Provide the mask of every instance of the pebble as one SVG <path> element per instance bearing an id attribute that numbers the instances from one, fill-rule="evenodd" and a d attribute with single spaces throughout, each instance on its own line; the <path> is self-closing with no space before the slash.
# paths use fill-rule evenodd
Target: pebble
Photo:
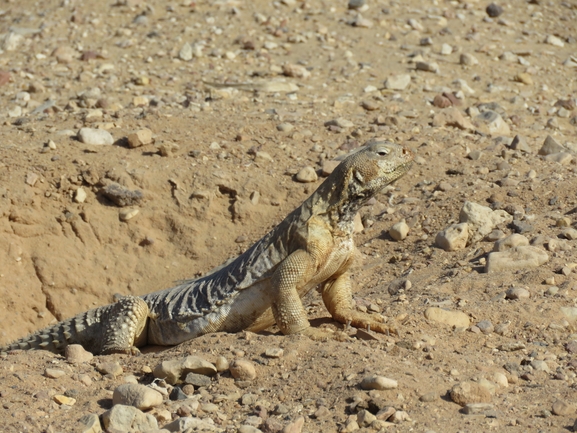
<path id="1" fill-rule="evenodd" d="M 469 245 L 478 242 L 491 232 L 497 225 L 510 223 L 513 219 L 513 217 L 503 210 L 493 210 L 489 207 L 483 206 L 473 202 L 466 201 L 461 209 L 459 218 L 461 223 L 468 222 L 469 236 Z"/>
<path id="2" fill-rule="evenodd" d="M 576 409 L 575 405 L 566 401 L 558 400 L 557 400 L 553 403 L 552 408 L 552 413 L 559 416 L 563 416 L 574 415 Z"/>
<path id="3" fill-rule="evenodd" d="M 65 375 L 66 374 L 63 370 L 50 368 L 46 368 L 44 372 L 44 375 L 49 378 L 56 379 L 61 377 Z"/>
<path id="4" fill-rule="evenodd" d="M 470 325 L 470 320 L 467 314 L 460 311 L 451 311 L 436 307 L 430 307 L 425 310 L 424 314 L 427 319 L 435 322 L 444 324 L 452 327 L 461 328 L 468 328 Z"/>
<path id="5" fill-rule="evenodd" d="M 501 6 L 494 3 L 490 3 L 486 8 L 486 12 L 489 17 L 494 18 L 499 16 L 503 13 L 503 9 Z"/>
<path id="6" fill-rule="evenodd" d="M 128 208 L 124 209 L 119 210 L 119 219 L 122 221 L 128 221 L 133 218 L 139 213 L 139 209 L 135 209 Z"/>
<path id="7" fill-rule="evenodd" d="M 518 150 L 526 153 L 530 153 L 531 152 L 531 148 L 527 143 L 526 139 L 520 135 L 516 135 L 513 139 L 510 145 L 510 148 L 514 150 Z"/>
<path id="8" fill-rule="evenodd" d="M 262 430 L 259 429 L 255 427 L 248 425 L 244 424 L 246 425 L 242 425 L 238 427 L 237 433 L 262 433 Z"/>
<path id="9" fill-rule="evenodd" d="M 307 166 L 303 168 L 296 174 L 295 179 L 299 182 L 304 183 L 308 183 L 315 182 L 318 180 L 318 176 L 314 168 L 310 166 Z"/>
<path id="10" fill-rule="evenodd" d="M 84 203 L 87 197 L 87 195 L 86 190 L 82 187 L 80 187 L 76 189 L 74 196 L 74 201 L 78 203 Z"/>
<path id="11" fill-rule="evenodd" d="M 369 427 L 373 422 L 377 420 L 376 416 L 367 410 L 360 410 L 357 414 L 357 422 L 360 427 Z"/>
<path id="12" fill-rule="evenodd" d="M 242 381 L 251 381 L 256 379 L 257 375 L 256 370 L 254 365 L 251 361 L 244 359 L 235 359 L 231 364 L 229 368 L 232 376 L 235 380 Z"/>
<path id="13" fill-rule="evenodd" d="M 397 223 L 396 223 L 390 228 L 389 233 L 389 234 L 393 240 L 399 241 L 404 240 L 408 235 L 410 229 L 407 223 L 404 220 Z"/>
<path id="14" fill-rule="evenodd" d="M 92 360 L 94 356 L 91 352 L 85 350 L 82 345 L 78 344 L 72 344 L 65 347 L 65 355 L 67 362 L 75 364 L 88 362 Z"/>
<path id="15" fill-rule="evenodd" d="M 101 129 L 85 128 L 81 128 L 78 133 L 78 137 L 79 141 L 85 144 L 94 145 L 111 145 L 115 142 L 112 136 L 108 131 Z"/>
<path id="16" fill-rule="evenodd" d="M 211 384 L 211 380 L 208 376 L 190 372 L 186 376 L 184 380 L 185 383 L 188 384 L 192 385 L 196 387 L 207 387 Z"/>
<path id="17" fill-rule="evenodd" d="M 284 350 L 280 348 L 267 348 L 265 352 L 265 356 L 269 358 L 281 358 L 284 354 Z"/>
<path id="18" fill-rule="evenodd" d="M 411 76 L 408 74 L 400 74 L 391 76 L 385 81 L 384 85 L 386 89 L 395 90 L 404 90 L 410 84 L 411 80 Z"/>
<path id="19" fill-rule="evenodd" d="M 184 390 L 177 386 L 174 386 L 172 390 L 169 395 L 169 400 L 174 401 L 187 400 L 188 398 L 189 393 L 188 392 L 184 392 Z M 194 386 L 190 385 L 189 386 L 194 390 Z"/>
<path id="20" fill-rule="evenodd" d="M 169 384 L 174 385 L 177 383 L 190 372 L 210 376 L 216 373 L 217 371 L 216 367 L 208 361 L 196 356 L 188 356 L 181 359 L 166 360 L 157 365 L 153 370 L 154 377 L 163 379 Z"/>
<path id="21" fill-rule="evenodd" d="M 433 117 L 433 127 L 449 126 L 456 127 L 462 130 L 468 130 L 472 131 L 475 130 L 475 126 L 467 119 L 463 115 L 460 110 L 454 107 L 449 107 L 444 109 L 438 113 Z"/>
<path id="22" fill-rule="evenodd" d="M 419 400 L 426 403 L 435 401 L 439 398 L 439 394 L 436 392 L 429 392 L 425 394 L 424 394 L 419 397 Z"/>
<path id="23" fill-rule="evenodd" d="M 565 151 L 566 149 L 560 144 L 552 137 L 549 134 L 544 141 L 542 146 L 537 153 L 540 155 L 548 155 L 560 153 Z"/>
<path id="24" fill-rule="evenodd" d="M 0 86 L 2 86 L 9 83 L 11 77 L 10 72 L 6 71 L 0 70 Z"/>
<path id="25" fill-rule="evenodd" d="M 441 108 L 445 108 L 449 107 L 453 105 L 450 99 L 442 95 L 436 95 L 433 100 L 433 105 L 436 107 Z"/>
<path id="26" fill-rule="evenodd" d="M 560 234 L 561 234 L 561 236 L 569 240 L 573 240 L 577 239 L 577 229 L 575 229 L 571 227 L 570 227 L 562 230 Z"/>
<path id="27" fill-rule="evenodd" d="M 158 150 L 159 154 L 163 157 L 170 157 L 172 156 L 179 150 L 180 146 L 175 143 L 174 143 L 167 141 L 163 142 L 158 146 Z"/>
<path id="28" fill-rule="evenodd" d="M 467 403 L 463 408 L 463 413 L 468 415 L 481 414 L 490 414 L 495 413 L 495 405 L 488 403 Z"/>
<path id="29" fill-rule="evenodd" d="M 186 61 L 190 61 L 193 57 L 193 49 L 191 45 L 187 42 L 186 42 L 179 51 L 178 56 L 181 60 Z"/>
<path id="30" fill-rule="evenodd" d="M 489 320 L 483 320 L 479 322 L 476 325 L 483 333 L 488 334 L 494 331 L 494 327 L 491 321 Z"/>
<path id="31" fill-rule="evenodd" d="M 365 390 L 386 390 L 395 389 L 398 387 L 398 383 L 396 380 L 376 375 L 371 375 L 363 378 L 360 384 L 360 387 Z"/>
<path id="32" fill-rule="evenodd" d="M 330 127 L 331 126 L 340 127 L 338 128 L 346 129 L 354 127 L 354 123 L 347 119 L 343 118 L 338 118 L 326 122 L 325 121 L 324 126 Z"/>
<path id="33" fill-rule="evenodd" d="M 530 292 L 527 290 L 523 288 L 519 287 L 511 287 L 505 292 L 506 298 L 511 300 L 528 299 L 530 296 Z"/>
<path id="34" fill-rule="evenodd" d="M 468 382 L 462 382 L 455 385 L 451 388 L 450 395 L 452 401 L 462 406 L 473 403 L 487 403 L 491 402 L 491 395 L 487 389 L 475 382 L 466 381 Z"/>
<path id="35" fill-rule="evenodd" d="M 62 395 L 53 395 L 53 400 L 57 403 L 61 405 L 73 406 L 76 402 L 76 399 Z"/>
<path id="36" fill-rule="evenodd" d="M 446 43 L 443 43 L 441 47 L 440 54 L 443 55 L 449 55 L 453 53 L 453 47 L 450 45 Z"/>
<path id="37" fill-rule="evenodd" d="M 104 428 L 108 431 L 120 431 L 127 432 L 140 431 L 144 432 L 158 429 L 158 423 L 155 417 L 150 414 L 146 414 L 134 407 L 119 404 L 114 406 L 109 410 L 102 414 L 102 421 Z"/>
<path id="38" fill-rule="evenodd" d="M 153 139 L 152 138 L 152 130 L 145 128 L 138 131 L 127 136 L 127 143 L 130 148 L 136 148 L 148 144 L 152 143 Z"/>
<path id="39" fill-rule="evenodd" d="M 526 73 L 519 73 L 514 77 L 515 81 L 528 85 L 532 85 L 533 84 L 533 80 L 530 74 Z"/>
<path id="40" fill-rule="evenodd" d="M 435 239 L 435 244 L 439 247 L 446 251 L 455 251 L 466 247 L 469 236 L 468 223 L 461 223 L 459 224 L 454 224 L 439 232 Z"/>
<path id="41" fill-rule="evenodd" d="M 143 193 L 139 190 L 130 190 L 119 184 L 115 183 L 110 183 L 110 184 L 101 189 L 101 193 L 108 199 L 118 206 L 120 207 L 133 206 L 137 205 L 141 202 L 144 197 Z"/>
<path id="42" fill-rule="evenodd" d="M 311 75 L 310 71 L 302 65 L 292 64 L 286 64 L 282 66 L 283 75 L 294 78 L 305 79 L 309 78 Z"/>
<path id="43" fill-rule="evenodd" d="M 473 66 L 479 64 L 479 62 L 477 58 L 473 55 L 468 53 L 461 53 L 460 56 L 459 61 L 461 65 L 469 66 Z"/>
<path id="44" fill-rule="evenodd" d="M 299 416 L 296 420 L 288 424 L 283 428 L 282 433 L 301 433 L 304 425 L 305 420 L 303 416 Z"/>
<path id="45" fill-rule="evenodd" d="M 217 372 L 223 372 L 228 370 L 229 368 L 229 363 L 225 356 L 218 356 L 215 362 L 215 365 Z"/>
<path id="46" fill-rule="evenodd" d="M 119 404 L 136 407 L 138 409 L 143 410 L 147 410 L 153 407 L 159 406 L 163 401 L 163 396 L 157 391 L 143 385 L 137 384 L 126 383 L 115 388 L 113 394 L 113 405 Z"/>
<path id="47" fill-rule="evenodd" d="M 287 122 L 279 124 L 276 127 L 278 131 L 287 133 L 292 131 L 294 129 L 294 125 L 290 123 L 285 123 Z"/>
<path id="48" fill-rule="evenodd" d="M 82 433 L 102 433 L 102 429 L 100 421 L 99 416 L 95 414 L 90 414 L 82 416 L 78 421 L 83 425 L 82 429 Z"/>
<path id="49" fill-rule="evenodd" d="M 361 104 L 361 105 L 365 110 L 370 111 L 375 111 L 379 109 L 380 108 L 380 104 L 378 102 L 370 100 L 366 101 L 362 101 Z"/>
<path id="50" fill-rule="evenodd" d="M 439 67 L 437 63 L 436 62 L 432 62 L 418 61 L 415 66 L 417 70 L 419 70 L 427 72 L 438 73 L 439 71 Z"/>
<path id="51" fill-rule="evenodd" d="M 489 273 L 494 272 L 498 272 L 520 270 L 538 267 L 545 263 L 550 259 L 547 253 L 539 248 L 532 246 L 520 246 L 501 252 L 492 252 L 487 256 L 487 260 L 485 268 L 485 272 Z"/>
<path id="52" fill-rule="evenodd" d="M 500 135 L 508 136 L 510 133 L 510 129 L 507 123 L 503 119 L 500 114 L 494 111 L 490 110 L 486 110 L 475 117 L 475 121 L 479 124 L 480 131 L 492 136 L 502 136 Z"/>
<path id="53" fill-rule="evenodd" d="M 564 42 L 559 38 L 553 35 L 548 35 L 545 40 L 545 44 L 546 42 L 547 44 L 559 47 L 564 47 Z"/>

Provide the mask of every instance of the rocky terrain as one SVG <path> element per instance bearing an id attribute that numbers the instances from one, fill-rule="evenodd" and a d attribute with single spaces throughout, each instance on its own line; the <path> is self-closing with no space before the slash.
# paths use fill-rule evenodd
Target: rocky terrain
<path id="1" fill-rule="evenodd" d="M 417 155 L 412 171 L 361 210 L 357 240 L 359 252 L 354 276 L 357 306 L 397 326 L 400 335 L 382 335 L 340 327 L 332 321 L 316 292 L 306 299 L 313 325 L 335 330 L 335 339 L 320 343 L 301 336 L 283 336 L 274 328 L 265 334 L 208 335 L 173 348 L 149 347 L 138 357 L 119 355 L 93 357 L 77 348 L 64 356 L 43 352 L 13 351 L 0 356 L 0 432 L 138 431 L 293 432 L 572 432 L 577 415 L 577 269 L 577 100 L 577 1 L 511 0 L 497 4 L 475 0 L 435 1 L 260 1 L 226 0 L 167 2 L 158 0 L 56 1 L 3 0 L 0 11 L 0 345 L 90 308 L 112 302 L 115 294 L 142 294 L 173 286 L 175 281 L 200 275 L 248 248 L 314 191 L 339 158 L 372 138 L 383 137 L 410 147 Z"/>

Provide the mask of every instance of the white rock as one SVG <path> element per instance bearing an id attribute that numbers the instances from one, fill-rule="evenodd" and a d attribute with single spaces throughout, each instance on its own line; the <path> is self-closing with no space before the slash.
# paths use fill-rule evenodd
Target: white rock
<path id="1" fill-rule="evenodd" d="M 92 353 L 85 350 L 82 345 L 78 344 L 72 344 L 65 347 L 65 357 L 69 363 L 83 363 L 92 360 L 94 355 Z"/>
<path id="2" fill-rule="evenodd" d="M 87 196 L 87 194 L 84 188 L 83 187 L 79 187 L 75 192 L 74 201 L 78 203 L 82 203 L 86 200 Z"/>
<path id="3" fill-rule="evenodd" d="M 209 432 L 213 431 L 216 432 L 222 431 L 217 426 L 209 422 L 210 418 L 206 420 L 194 417 L 181 417 L 164 426 L 163 425 L 163 430 L 167 430 L 170 432 L 200 431 L 205 432 Z"/>
<path id="4" fill-rule="evenodd" d="M 518 246 L 525 246 L 529 245 L 529 240 L 524 236 L 520 234 L 513 234 L 495 242 L 493 249 L 493 251 L 504 251 L 509 250 Z"/>
<path id="5" fill-rule="evenodd" d="M 156 366 L 153 371 L 154 377 L 158 378 L 165 379 L 167 383 L 174 385 L 189 373 L 191 372 L 199 374 L 212 375 L 216 373 L 217 371 L 215 366 L 202 358 L 195 356 L 187 356 L 186 358 L 164 361 Z"/>
<path id="6" fill-rule="evenodd" d="M 559 47 L 563 47 L 564 46 L 564 42 L 559 38 L 553 35 L 548 35 L 545 40 L 545 43 L 555 46 Z"/>
<path id="7" fill-rule="evenodd" d="M 360 387 L 365 390 L 387 390 L 394 389 L 398 387 L 398 383 L 396 380 L 376 375 L 366 376 L 361 382 Z"/>
<path id="8" fill-rule="evenodd" d="M 229 368 L 231 374 L 236 380 L 243 381 L 247 381 L 254 380 L 257 376 L 256 370 L 254 365 L 251 361 L 244 359 L 237 359 L 232 362 Z"/>
<path id="9" fill-rule="evenodd" d="M 113 393 L 113 404 L 116 405 L 118 404 L 135 407 L 141 410 L 147 410 L 153 407 L 158 406 L 163 403 L 163 396 L 155 390 L 143 385 L 127 383 L 117 387 Z"/>
<path id="10" fill-rule="evenodd" d="M 411 76 L 408 74 L 402 74 L 396 75 L 390 77 L 386 80 L 384 84 L 386 89 L 395 90 L 403 90 L 410 84 L 411 80 Z"/>
<path id="11" fill-rule="evenodd" d="M 509 385 L 508 379 L 507 379 L 506 375 L 500 372 L 495 372 L 493 375 L 493 379 L 497 385 L 503 388 L 507 388 Z"/>
<path id="12" fill-rule="evenodd" d="M 192 59 L 193 57 L 193 49 L 191 45 L 187 42 L 182 47 L 179 52 L 179 58 L 184 61 L 188 61 Z"/>
<path id="13" fill-rule="evenodd" d="M 519 246 L 506 251 L 496 252 L 492 252 L 488 255 L 485 270 L 486 273 L 509 271 L 527 269 L 540 266 L 548 261 L 549 257 L 547 253 L 539 248 L 532 246 Z"/>
<path id="14" fill-rule="evenodd" d="M 144 432 L 158 429 L 158 423 L 154 416 L 144 413 L 135 407 L 122 405 L 115 405 L 113 408 L 103 413 L 102 418 L 103 424 L 105 429 L 110 430 L 126 432 Z"/>
<path id="15" fill-rule="evenodd" d="M 436 307 L 430 307 L 426 309 L 424 314 L 427 319 L 450 326 L 453 326 L 459 328 L 467 328 L 470 324 L 470 320 L 467 314 L 460 311 L 451 311 L 443 309 Z"/>
<path id="16" fill-rule="evenodd" d="M 468 223 L 461 223 L 459 224 L 453 224 L 437 234 L 435 241 L 435 244 L 446 251 L 455 251 L 466 247 L 469 235 Z"/>
<path id="17" fill-rule="evenodd" d="M 510 129 L 507 123 L 503 119 L 500 114 L 499 114 L 494 111 L 488 110 L 481 113 L 475 117 L 475 121 L 476 121 L 481 131 L 488 134 L 492 136 L 508 136 L 510 133 Z"/>
<path id="18" fill-rule="evenodd" d="M 114 141 L 113 137 L 108 131 L 101 129 L 85 128 L 81 128 L 78 133 L 78 139 L 83 143 L 93 145 L 112 145 Z"/>
<path id="19" fill-rule="evenodd" d="M 492 231 L 497 225 L 510 223 L 514 218 L 504 210 L 493 210 L 488 207 L 477 204 L 473 202 L 466 201 L 463 206 L 460 212 L 460 222 L 464 222 L 468 223 L 469 235 L 469 244 L 472 244 L 482 239 Z"/>
<path id="20" fill-rule="evenodd" d="M 462 53 L 459 60 L 461 65 L 471 66 L 476 65 L 480 62 L 478 60 L 476 57 L 471 54 L 467 53 Z"/>
<path id="21" fill-rule="evenodd" d="M 314 168 L 310 166 L 306 166 L 297 173 L 295 179 L 299 182 L 303 183 L 307 183 L 314 182 L 318 180 L 318 176 Z"/>
<path id="22" fill-rule="evenodd" d="M 395 224 L 390 228 L 389 233 L 389 234 L 394 240 L 399 241 L 404 240 L 407 236 L 409 232 L 410 229 L 407 223 L 403 220 Z"/>

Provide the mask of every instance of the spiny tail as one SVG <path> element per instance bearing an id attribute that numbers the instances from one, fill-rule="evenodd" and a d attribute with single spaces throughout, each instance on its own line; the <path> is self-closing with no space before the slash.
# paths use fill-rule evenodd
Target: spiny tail
<path id="1" fill-rule="evenodd" d="M 56 353 L 63 353 L 66 346 L 73 344 L 82 344 L 86 350 L 93 351 L 98 348 L 99 340 L 94 328 L 100 323 L 100 318 L 103 308 L 97 308 L 83 313 L 33 333 L 29 335 L 0 348 L 0 352 L 7 352 L 13 350 L 47 350 Z"/>

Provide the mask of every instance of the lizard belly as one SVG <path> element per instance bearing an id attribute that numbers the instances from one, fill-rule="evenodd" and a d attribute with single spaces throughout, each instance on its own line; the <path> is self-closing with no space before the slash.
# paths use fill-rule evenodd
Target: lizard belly
<path id="1" fill-rule="evenodd" d="M 199 317 L 191 317 L 189 321 L 183 317 L 172 317 L 165 320 L 150 318 L 148 329 L 148 343 L 160 345 L 175 345 L 211 332 L 237 332 L 247 329 L 254 330 L 252 324 L 264 324 L 263 317 L 267 317 L 267 311 L 271 308 L 269 288 L 269 279 L 265 279 L 246 289 L 237 291 L 228 301 L 219 306 L 215 306 L 213 310 Z M 263 327 L 259 326 L 259 330 L 264 329 L 274 323 L 274 318 L 271 323 Z"/>

